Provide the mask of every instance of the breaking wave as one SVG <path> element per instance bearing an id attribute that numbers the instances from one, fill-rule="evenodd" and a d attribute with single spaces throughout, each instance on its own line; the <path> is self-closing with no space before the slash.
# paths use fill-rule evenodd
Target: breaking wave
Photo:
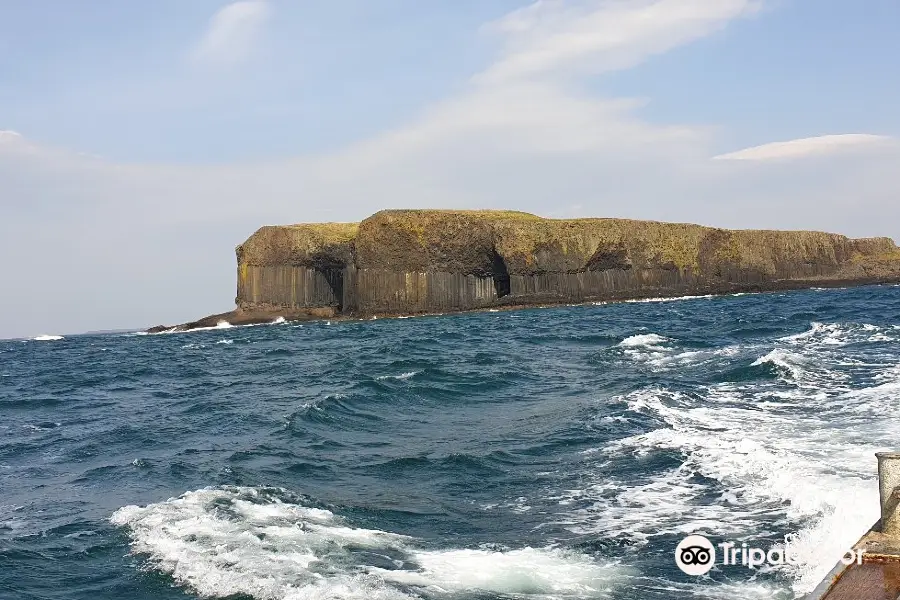
<path id="1" fill-rule="evenodd" d="M 308 506 L 303 499 L 279 488 L 224 487 L 202 489 L 146 507 L 126 506 L 113 513 L 111 523 L 128 528 L 134 552 L 148 556 L 148 565 L 171 576 L 176 582 L 203 596 L 225 597 L 244 594 L 260 599 L 296 600 L 311 598 L 371 599 L 404 599 L 440 596 L 448 592 L 495 592 L 523 598 L 602 598 L 627 572 L 613 564 L 601 564 L 578 552 L 547 548 L 430 550 L 410 536 L 355 526 L 327 509 Z"/>
<path id="2" fill-rule="evenodd" d="M 664 302 L 687 301 L 701 299 L 715 298 L 715 295 L 696 295 L 692 296 L 661 297 L 625 300 L 624 303 L 659 303 Z"/>
<path id="3" fill-rule="evenodd" d="M 423 372 L 421 371 L 410 371 L 396 375 L 382 375 L 375 378 L 377 381 L 394 380 L 407 380 Z"/>
<path id="4" fill-rule="evenodd" d="M 619 346 L 626 348 L 644 347 L 651 348 L 659 348 L 661 344 L 669 341 L 669 338 L 653 333 L 647 334 L 638 334 L 630 336 L 620 342 Z"/>

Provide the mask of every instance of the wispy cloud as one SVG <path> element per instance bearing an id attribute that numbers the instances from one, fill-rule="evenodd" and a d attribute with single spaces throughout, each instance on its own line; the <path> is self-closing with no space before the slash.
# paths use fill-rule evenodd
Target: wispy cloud
<path id="1" fill-rule="evenodd" d="M 14 153 L 19 154 L 35 154 L 44 151 L 39 146 L 27 140 L 23 135 L 16 131 L 10 130 L 0 130 L 0 158 L 5 154 L 9 156 Z"/>
<path id="2" fill-rule="evenodd" d="M 836 154 L 851 151 L 876 147 L 886 147 L 893 139 L 887 136 L 867 134 L 833 134 L 764 144 L 713 157 L 717 160 L 731 160 L 754 161 L 785 160 Z"/>
<path id="3" fill-rule="evenodd" d="M 539 0 L 483 27 L 485 32 L 498 38 L 504 48 L 496 59 L 472 78 L 471 85 L 460 94 L 437 105 L 404 126 L 347 150 L 345 160 L 361 154 L 394 161 L 398 155 L 418 157 L 427 149 L 452 147 L 460 156 L 473 154 L 464 148 L 480 148 L 488 161 L 509 152 L 518 155 L 526 153 L 544 154 L 606 152 L 621 156 L 637 153 L 653 157 L 665 153 L 676 155 L 702 150 L 708 135 L 707 128 L 678 125 L 651 125 L 633 115 L 645 102 L 626 98 L 606 98 L 581 92 L 576 84 L 578 75 L 628 68 L 658 54 L 700 38 L 758 10 L 758 0 L 587 0 L 583 1 Z"/>
<path id="4" fill-rule="evenodd" d="M 195 62 L 219 65 L 230 65 L 242 62 L 249 57 L 269 16 L 270 6 L 266 0 L 241 0 L 227 5 L 213 15 L 204 34 L 191 53 L 191 57 Z"/>
<path id="5" fill-rule="evenodd" d="M 629 68 L 650 57 L 709 34 L 735 19 L 755 12 L 760 6 L 759 0 L 663 0 L 595 1 L 584 3 L 568 3 L 561 0 L 538 0 L 532 4 L 508 15 L 487 27 L 488 31 L 500 32 L 506 39 L 506 53 L 480 77 L 487 80 L 494 80 L 566 74 L 576 71 L 600 72 Z"/>

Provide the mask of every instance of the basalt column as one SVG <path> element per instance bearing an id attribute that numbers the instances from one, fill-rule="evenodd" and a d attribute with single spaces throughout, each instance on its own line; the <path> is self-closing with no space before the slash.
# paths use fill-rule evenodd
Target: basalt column
<path id="1" fill-rule="evenodd" d="M 332 224 L 263 227 L 236 249 L 238 262 L 237 305 L 244 310 L 273 307 L 296 309 L 332 307 L 338 312 L 343 308 L 345 291 L 344 278 L 346 266 L 352 265 L 352 241 L 357 229 L 356 224 Z"/>
<path id="2" fill-rule="evenodd" d="M 363 221 L 355 243 L 355 310 L 367 314 L 403 314 L 467 310 L 494 305 L 500 297 L 508 294 L 509 280 L 501 258 L 494 249 L 491 223 L 463 211 L 447 213 L 439 211 L 382 211 Z"/>

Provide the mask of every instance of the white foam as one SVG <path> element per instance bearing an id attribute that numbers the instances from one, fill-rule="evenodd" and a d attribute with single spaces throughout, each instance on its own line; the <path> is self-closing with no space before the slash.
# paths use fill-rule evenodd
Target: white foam
<path id="1" fill-rule="evenodd" d="M 673 354 L 668 352 L 662 352 L 670 349 L 662 347 L 658 347 L 656 351 L 646 356 L 642 357 L 648 364 L 657 368 L 654 370 L 660 370 L 683 367 L 709 361 L 721 357 L 733 356 L 740 353 L 739 349 L 735 347 L 727 347 L 705 350 L 697 350 L 685 351 Z M 631 353 L 626 351 L 627 354 L 631 354 L 637 357 L 637 353 Z"/>
<path id="2" fill-rule="evenodd" d="M 126 336 L 143 335 L 162 335 L 181 334 L 237 328 L 245 328 L 285 324 L 289 322 L 282 317 L 277 317 L 273 322 L 255 323 L 240 325 L 234 325 L 225 320 L 220 320 L 215 326 L 194 328 L 190 329 L 180 329 L 177 327 L 173 327 L 166 330 L 150 334 L 146 332 L 139 332 L 128 334 Z M 297 325 L 296 327 L 302 327 L 302 325 Z"/>
<path id="3" fill-rule="evenodd" d="M 220 340 L 215 343 L 218 345 L 229 345 L 233 344 L 234 340 L 230 339 L 223 339 L 225 340 Z"/>
<path id="4" fill-rule="evenodd" d="M 62 340 L 65 338 L 59 335 L 40 335 L 33 338 L 33 341 L 57 341 Z"/>
<path id="5" fill-rule="evenodd" d="M 397 375 L 386 375 L 378 376 L 374 379 L 381 381 L 390 379 L 401 380 L 405 380 L 413 377 L 423 372 L 420 370 L 418 371 L 413 371 L 407 372 Z"/>
<path id="6" fill-rule="evenodd" d="M 23 428 L 28 429 L 32 431 L 46 431 L 54 429 L 61 426 L 61 422 L 52 422 L 38 425 L 30 424 L 23 425 Z"/>
<path id="7" fill-rule="evenodd" d="M 22 510 L 26 507 L 18 505 L 6 505 L 0 504 L 0 526 L 10 530 L 15 534 L 23 531 L 27 531 L 31 523 L 24 518 L 28 511 Z"/>
<path id="8" fill-rule="evenodd" d="M 325 396 L 303 404 L 301 406 L 301 410 L 322 410 L 324 403 L 329 400 L 339 400 L 348 398 L 347 394 L 338 393 Z"/>
<path id="9" fill-rule="evenodd" d="M 423 550 L 414 538 L 383 531 L 353 527 L 329 511 L 291 502 L 285 490 L 230 487 L 197 490 L 147 507 L 126 506 L 112 514 L 111 523 L 129 528 L 134 552 L 149 555 L 149 565 L 172 576 L 175 581 L 203 596 L 222 597 L 243 594 L 266 600 L 359 599 L 389 600 L 419 597 L 415 590 L 444 591 L 489 591 L 531 597 L 563 592 L 573 598 L 596 598 L 610 588 L 626 573 L 614 565 L 600 565 L 584 555 L 563 550 L 526 548 L 503 551 L 479 549 Z M 368 563 L 371 555 L 390 559 L 396 569 Z"/>
<path id="10" fill-rule="evenodd" d="M 802 380 L 804 373 L 803 369 L 797 363 L 803 359 L 798 355 L 782 349 L 776 348 L 765 355 L 755 360 L 751 366 L 758 366 L 766 364 L 771 364 L 782 370 L 795 380 Z"/>
<path id="11" fill-rule="evenodd" d="M 631 358 L 632 360 L 654 364 L 662 364 L 659 362 L 674 351 L 674 347 L 662 345 L 674 341 L 663 336 L 653 333 L 638 334 L 627 337 L 618 344 L 618 347 L 622 349 L 623 354 Z"/>
<path id="12" fill-rule="evenodd" d="M 696 295 L 692 296 L 662 297 L 624 300 L 625 303 L 655 303 L 679 301 L 683 301 L 712 298 L 717 297 L 714 295 Z"/>
<path id="13" fill-rule="evenodd" d="M 817 322 L 812 322 L 810 329 L 801 333 L 780 338 L 780 341 L 785 341 L 794 342 L 807 339 L 827 329 L 823 323 Z"/>
<path id="14" fill-rule="evenodd" d="M 638 334 L 627 337 L 619 343 L 620 347 L 632 348 L 637 347 L 659 347 L 660 344 L 670 341 L 670 339 L 654 333 L 647 334 Z"/>
<path id="15" fill-rule="evenodd" d="M 228 329 L 236 327 L 226 320 L 219 320 L 215 326 L 203 327 L 199 327 L 185 330 L 175 327 L 150 335 L 164 335 L 179 334 Z M 251 325 L 246 325 L 242 327 L 253 326 Z"/>
<path id="16" fill-rule="evenodd" d="M 414 553 L 414 561 L 421 568 L 417 571 L 372 569 L 386 580 L 413 586 L 436 588 L 443 592 L 457 592 L 471 590 L 480 590 L 513 595 L 537 595 L 564 594 L 577 597 L 594 597 L 598 593 L 610 590 L 614 581 L 624 576 L 624 571 L 612 564 L 601 565 L 584 555 L 557 549 L 536 549 L 531 547 L 501 552 L 476 549 L 440 551 L 422 551 Z"/>
<path id="17" fill-rule="evenodd" d="M 868 323 L 831 323 L 811 322 L 809 330 L 793 335 L 780 338 L 779 341 L 788 343 L 792 345 L 820 345 L 843 346 L 860 341 L 894 341 L 887 333 L 888 329 Z"/>

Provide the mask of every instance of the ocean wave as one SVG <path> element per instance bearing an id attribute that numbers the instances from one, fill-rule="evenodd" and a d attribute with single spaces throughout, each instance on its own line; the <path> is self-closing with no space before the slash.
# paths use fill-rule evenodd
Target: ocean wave
<path id="1" fill-rule="evenodd" d="M 411 378 L 417 375 L 422 373 L 423 371 L 419 370 L 417 371 L 411 371 L 396 375 L 384 375 L 375 377 L 375 380 L 379 381 L 392 380 L 406 380 Z"/>
<path id="2" fill-rule="evenodd" d="M 236 327 L 226 320 L 221 320 L 214 326 L 204 327 L 200 327 L 189 329 L 180 329 L 176 327 L 150 334 L 148 335 L 165 335 L 181 334 L 228 329 Z M 135 334 L 131 333 L 125 334 L 126 336 L 139 335 L 147 335 L 147 332 L 139 332 Z M 244 327 L 248 327 L 248 325 L 243 326 Z"/>
<path id="3" fill-rule="evenodd" d="M 57 341 L 65 339 L 63 336 L 57 335 L 40 335 L 33 338 L 32 337 L 32 341 Z"/>
<path id="4" fill-rule="evenodd" d="M 649 365 L 664 369 L 678 367 L 693 366 L 705 362 L 725 357 L 735 356 L 741 352 L 741 349 L 734 347 L 724 347 L 715 349 L 691 350 L 684 351 L 674 354 L 660 353 L 647 357 L 646 361 Z"/>
<path id="5" fill-rule="evenodd" d="M 653 333 L 647 334 L 638 334 L 627 337 L 619 343 L 619 347 L 630 348 L 642 347 L 653 348 L 660 347 L 659 345 L 670 341 L 670 338 L 669 338 Z"/>
<path id="6" fill-rule="evenodd" d="M 773 365 L 777 369 L 786 374 L 795 381 L 799 381 L 803 379 L 805 372 L 799 364 L 803 360 L 800 355 L 782 349 L 776 348 L 765 355 L 755 360 L 751 365 L 753 367 L 769 364 Z"/>
<path id="7" fill-rule="evenodd" d="M 651 333 L 637 334 L 629 336 L 620 341 L 617 346 L 624 355 L 635 361 L 647 363 L 657 366 L 662 365 L 661 361 L 671 354 L 676 349 L 670 344 L 675 341 L 659 334 Z"/>
<path id="8" fill-rule="evenodd" d="M 335 400 L 344 400 L 350 397 L 348 395 L 341 393 L 337 393 L 335 394 L 330 394 L 302 404 L 300 408 L 303 411 L 318 410 L 322 410 L 324 403 Z"/>
<path id="9" fill-rule="evenodd" d="M 326 598 L 390 600 L 442 596 L 449 592 L 492 592 L 520 597 L 601 598 L 627 573 L 614 564 L 601 564 L 578 552 L 546 548 L 425 550 L 416 539 L 391 532 L 355 527 L 331 511 L 306 505 L 303 499 L 277 488 L 226 487 L 200 489 L 147 507 L 125 506 L 111 515 L 111 523 L 129 529 L 133 552 L 149 556 L 148 565 L 171 576 L 177 583 L 203 596 L 249 595 L 260 600 Z"/>
<path id="10" fill-rule="evenodd" d="M 23 510 L 27 507 L 20 505 L 6 505 L 0 504 L 0 530 L 7 529 L 17 536 L 20 532 L 31 533 L 29 531 L 31 524 L 25 517 L 27 513 Z"/>
<path id="11" fill-rule="evenodd" d="M 810 325 L 810 329 L 800 333 L 779 338 L 779 341 L 794 345 L 819 345 L 842 346 L 854 343 L 867 341 L 872 342 L 895 341 L 895 338 L 887 334 L 891 329 L 868 323 L 825 323 L 813 321 Z"/>
<path id="12" fill-rule="evenodd" d="M 771 365 L 778 371 L 778 380 L 804 390 L 806 394 L 817 395 L 821 397 L 843 393 L 850 390 L 850 376 L 842 367 L 850 366 L 853 361 L 838 351 L 827 350 L 828 346 L 820 347 L 806 345 L 802 347 L 776 347 L 754 361 L 750 366 L 755 367 Z"/>
<path id="13" fill-rule="evenodd" d="M 716 298 L 716 295 L 695 295 L 691 296 L 658 297 L 651 298 L 635 299 L 624 300 L 625 303 L 655 303 L 679 301 L 684 301 L 702 299 Z"/>
<path id="14" fill-rule="evenodd" d="M 27 424 L 22 427 L 36 432 L 52 430 L 62 426 L 62 422 L 43 422 L 36 424 Z"/>

